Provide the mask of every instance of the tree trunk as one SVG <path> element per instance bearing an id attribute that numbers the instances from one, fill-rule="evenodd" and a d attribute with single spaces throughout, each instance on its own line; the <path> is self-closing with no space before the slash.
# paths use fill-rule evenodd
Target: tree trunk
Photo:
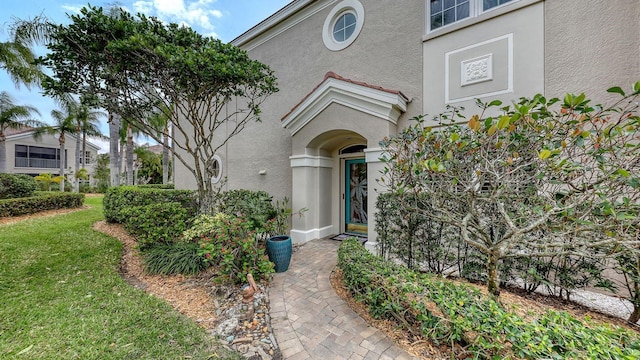
<path id="1" fill-rule="evenodd" d="M 163 176 L 162 183 L 166 185 L 169 181 L 169 151 L 168 126 L 165 126 L 163 133 L 163 143 L 162 166 Z"/>
<path id="2" fill-rule="evenodd" d="M 134 185 L 133 160 L 134 151 L 133 144 L 133 135 L 131 125 L 127 125 L 127 134 L 126 155 L 127 177 L 127 185 Z"/>
<path id="3" fill-rule="evenodd" d="M 500 293 L 499 287 L 498 272 L 498 266 L 499 256 L 493 252 L 489 252 L 487 255 L 487 288 L 489 293 L 494 296 L 498 297 Z"/>
<path id="4" fill-rule="evenodd" d="M 79 186 L 80 178 L 79 180 L 78 175 L 80 168 L 80 141 L 81 127 L 77 126 L 76 131 L 76 135 L 75 162 L 75 175 L 74 188 L 74 192 L 79 192 Z"/>
<path id="5" fill-rule="evenodd" d="M 109 114 L 109 125 L 110 147 L 110 186 L 118 186 L 120 182 L 119 179 L 120 170 L 119 166 L 119 154 L 118 150 L 119 144 L 119 138 L 120 120 L 118 116 L 113 114 Z"/>
<path id="6" fill-rule="evenodd" d="M 60 163 L 59 176 L 61 177 L 60 186 L 60 191 L 64 193 L 65 177 L 64 179 L 66 165 L 65 158 L 65 134 L 61 133 L 59 138 L 60 150 Z"/>
<path id="7" fill-rule="evenodd" d="M 6 154 L 6 138 L 2 130 L 0 128 L 0 173 L 6 173 L 7 169 Z"/>

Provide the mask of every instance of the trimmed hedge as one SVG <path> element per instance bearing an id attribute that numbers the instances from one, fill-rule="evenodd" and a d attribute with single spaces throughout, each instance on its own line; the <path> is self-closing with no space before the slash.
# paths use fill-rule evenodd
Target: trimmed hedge
<path id="1" fill-rule="evenodd" d="M 198 211 L 198 207 L 196 193 L 190 190 L 177 190 L 146 188 L 142 188 L 139 186 L 120 186 L 108 188 L 104 198 L 104 214 L 107 222 L 114 223 L 124 223 L 127 219 L 123 212 L 124 209 L 153 204 L 161 204 L 173 202 L 180 203 L 191 217 L 195 217 Z"/>
<path id="2" fill-rule="evenodd" d="M 42 211 L 69 208 L 76 208 L 82 206 L 85 198 L 84 194 L 72 193 L 46 193 L 48 194 L 23 198 L 0 200 L 0 217 L 7 217 L 24 215 L 36 213 Z"/>
<path id="3" fill-rule="evenodd" d="M 175 202 L 157 203 L 147 205 L 130 207 L 123 209 L 120 213 L 125 220 L 124 223 L 125 227 L 137 240 L 141 248 L 145 249 L 153 245 L 160 244 L 170 244 L 176 242 L 182 234 L 189 226 L 193 215 L 188 212 L 181 203 Z"/>
<path id="4" fill-rule="evenodd" d="M 36 181 L 31 176 L 23 174 L 12 174 L 0 173 L 0 199 L 8 199 L 29 197 L 33 195 L 37 187 Z"/>
<path id="5" fill-rule="evenodd" d="M 175 188 L 174 184 L 141 184 L 137 185 L 134 185 L 139 188 L 158 189 L 166 189 L 171 190 L 175 189 Z"/>
<path id="6" fill-rule="evenodd" d="M 492 298 L 482 294 L 471 286 L 457 284 L 432 275 L 422 274 L 385 260 L 370 253 L 355 238 L 342 242 L 338 252 L 338 265 L 342 270 L 345 283 L 356 299 L 366 304 L 372 316 L 394 320 L 414 333 L 421 333 L 436 343 L 452 346 L 452 351 L 465 358 L 490 359 L 514 358 L 533 359 L 547 358 L 552 359 L 640 359 L 640 336 L 636 333 L 619 327 L 603 325 L 587 320 L 581 322 L 565 312 L 549 311 L 532 320 L 527 319 L 506 310 Z"/>

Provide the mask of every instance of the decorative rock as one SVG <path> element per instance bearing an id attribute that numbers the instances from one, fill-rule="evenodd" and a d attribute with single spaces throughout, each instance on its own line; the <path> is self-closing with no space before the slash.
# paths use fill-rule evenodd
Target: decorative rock
<path id="1" fill-rule="evenodd" d="M 231 318 L 227 320 L 226 320 L 219 325 L 216 329 L 215 333 L 219 336 L 230 336 L 235 330 L 238 324 L 238 320 L 235 318 Z"/>

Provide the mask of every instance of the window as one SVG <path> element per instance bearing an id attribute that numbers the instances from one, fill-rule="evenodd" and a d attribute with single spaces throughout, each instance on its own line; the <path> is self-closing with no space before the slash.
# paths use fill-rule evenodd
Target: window
<path id="1" fill-rule="evenodd" d="M 475 17 L 486 11 L 516 0 L 430 0 L 428 8 L 429 14 L 429 23 L 428 30 L 432 31 L 470 17 Z"/>
<path id="2" fill-rule="evenodd" d="M 82 166 L 83 163 L 83 159 L 85 165 L 90 164 L 91 162 L 92 157 L 91 156 L 91 152 L 89 151 L 85 151 L 85 153 L 84 160 L 81 153 L 80 158 L 80 162 Z"/>
<path id="3" fill-rule="evenodd" d="M 211 179 L 212 183 L 216 184 L 217 183 L 222 179 L 223 168 L 222 167 L 222 162 L 221 158 L 217 155 L 214 155 L 212 159 L 211 160 L 211 166 L 213 175 Z"/>
<path id="4" fill-rule="evenodd" d="M 350 38 L 353 34 L 355 30 L 357 21 L 354 13 L 348 12 L 339 17 L 334 27 L 333 34 L 334 39 L 338 42 L 343 42 Z"/>
<path id="5" fill-rule="evenodd" d="M 338 3 L 330 12 L 325 21 L 323 28 L 323 41 L 326 47 L 332 51 L 339 51 L 345 49 L 355 41 L 363 27 L 364 21 L 364 8 L 359 0 L 343 0 Z"/>
<path id="6" fill-rule="evenodd" d="M 50 148 L 33 146 L 21 145 L 15 144 L 15 167 L 44 168 L 59 168 L 60 164 L 60 150 L 57 148 Z M 67 158 L 65 149 L 65 164 Z"/>

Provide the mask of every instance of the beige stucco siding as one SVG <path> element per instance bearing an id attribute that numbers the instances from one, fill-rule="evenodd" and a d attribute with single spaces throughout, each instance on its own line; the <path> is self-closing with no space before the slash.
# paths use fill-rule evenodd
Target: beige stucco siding
<path id="1" fill-rule="evenodd" d="M 626 90 L 632 82 L 640 80 L 640 0 L 602 0 L 592 1 L 570 0 L 546 0 L 545 5 L 545 93 L 549 96 L 561 96 L 565 93 L 585 93 L 591 98 L 599 102 L 611 99 L 606 94 L 606 89 L 615 86 L 621 86 Z"/>
<path id="2" fill-rule="evenodd" d="M 444 111 L 447 104 L 466 108 L 467 115 L 476 110 L 475 103 L 476 98 L 486 101 L 499 99 L 508 104 L 513 100 L 525 96 L 530 96 L 544 91 L 544 2 L 522 0 L 493 11 L 487 12 L 483 17 L 464 20 L 455 25 L 454 31 L 443 29 L 442 34 L 435 32 L 426 36 L 424 43 L 424 112 L 429 114 L 428 119 Z M 472 72 L 470 83 L 465 83 L 463 76 L 467 65 L 472 70 L 474 64 L 485 67 L 484 72 L 474 80 Z"/>
<path id="3" fill-rule="evenodd" d="M 419 80 L 422 76 L 421 39 L 424 29 L 424 3 L 409 0 L 397 1 L 392 5 L 387 1 L 362 1 L 365 11 L 365 23 L 360 35 L 352 45 L 341 51 L 331 51 L 324 46 L 322 32 L 324 21 L 337 1 L 325 1 L 315 2 L 326 4 L 320 11 L 274 37 L 257 45 L 251 44 L 250 56 L 268 65 L 274 70 L 281 90 L 269 98 L 262 106 L 262 122 L 249 125 L 240 136 L 231 141 L 225 150 L 226 170 L 229 188 L 264 189 L 278 198 L 285 196 L 291 197 L 292 173 L 289 158 L 293 153 L 291 134 L 282 127 L 281 119 L 286 114 L 322 81 L 328 70 L 346 78 L 400 91 L 412 100 L 399 122 L 421 113 L 421 85 Z M 324 116 L 306 126 L 334 126 L 323 121 L 336 122 L 335 128 L 350 128 L 359 133 L 369 133 L 373 131 L 368 125 L 355 128 L 349 117 L 339 114 L 332 117 Z M 293 147 L 296 151 L 303 151 L 306 144 L 296 143 Z M 380 133 L 389 132 L 388 124 L 379 121 L 384 128 Z M 378 139 L 369 140 L 369 146 L 377 146 Z M 259 175 L 260 170 L 266 170 L 266 175 Z"/>

